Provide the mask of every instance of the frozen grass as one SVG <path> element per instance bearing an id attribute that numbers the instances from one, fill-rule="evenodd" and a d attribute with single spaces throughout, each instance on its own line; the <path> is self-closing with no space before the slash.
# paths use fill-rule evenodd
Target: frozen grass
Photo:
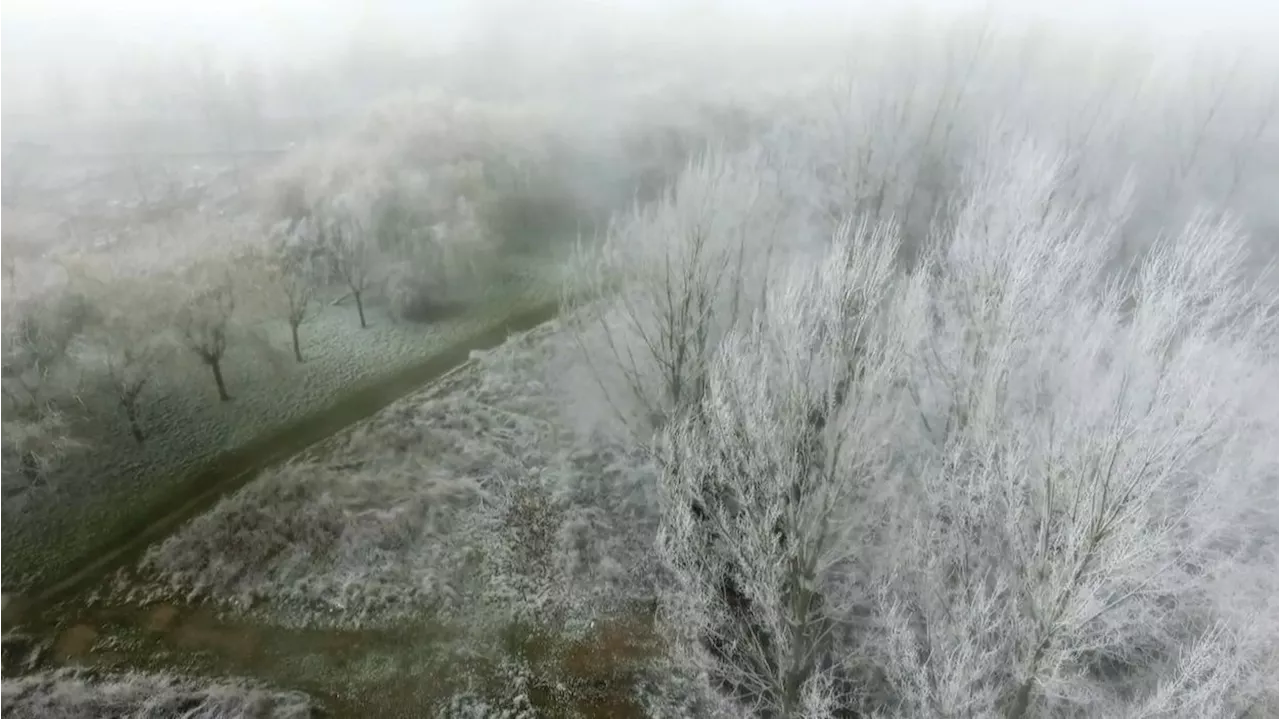
<path id="1" fill-rule="evenodd" d="M 370 309 L 373 327 L 360 331 L 352 307 L 328 307 L 302 330 L 306 364 L 296 366 L 282 349 L 288 344 L 285 322 L 268 324 L 270 348 L 231 345 L 224 367 L 233 402 L 217 403 L 208 370 L 193 364 L 180 374 L 156 379 L 144 403 L 143 422 L 150 436 L 141 448 L 129 436 L 122 418 L 97 418 L 93 449 L 82 462 L 67 468 L 67 480 L 56 479 L 22 497 L 6 499 L 3 509 L 4 579 L 6 590 L 20 589 L 42 577 L 60 576 L 73 564 L 186 488 L 188 472 L 217 456 L 300 417 L 322 411 L 338 396 L 420 363 L 445 348 L 465 340 L 517 310 L 555 297 L 558 268 L 531 265 L 522 276 L 492 290 L 476 310 L 465 317 L 422 326 L 393 321 L 381 306 Z M 86 405 L 112 407 L 89 397 Z"/>
<path id="2" fill-rule="evenodd" d="M 277 691 L 247 680 L 233 679 L 211 682 L 165 674 L 140 674 L 99 675 L 81 670 L 66 669 L 3 681 L 3 715 L 16 719 L 29 717 L 44 719 L 99 719 L 104 716 L 125 719 L 169 719 L 176 716 L 191 719 L 299 719 L 316 715 L 311 700 L 303 693 Z"/>
<path id="3" fill-rule="evenodd" d="M 388 407 L 373 418 L 336 435 L 292 463 L 264 475 L 146 553 L 141 565 L 142 583 L 128 591 L 132 598 L 166 596 L 201 598 L 247 610 L 277 623 L 350 627 L 388 625 L 429 611 L 438 620 L 478 627 L 506 626 L 513 621 L 548 623 L 571 630 L 650 597 L 648 553 L 656 521 L 653 479 L 640 463 L 614 445 L 586 439 L 561 420 L 550 361 L 570 341 L 553 322 L 484 354 L 440 383 Z"/>

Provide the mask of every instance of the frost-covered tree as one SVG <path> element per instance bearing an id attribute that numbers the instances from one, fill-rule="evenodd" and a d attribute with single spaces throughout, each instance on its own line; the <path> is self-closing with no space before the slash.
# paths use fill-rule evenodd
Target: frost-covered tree
<path id="1" fill-rule="evenodd" d="M 73 405 L 81 373 L 70 348 L 92 321 L 94 309 L 84 296 L 68 286 L 65 281 L 51 281 L 41 277 L 23 277 L 23 270 L 12 264 L 8 279 L 4 284 L 2 393 L 4 425 L 3 437 L 5 453 L 20 462 L 20 475 L 30 482 L 38 479 L 70 452 L 82 446 L 71 434 L 69 411 Z"/>
<path id="2" fill-rule="evenodd" d="M 720 337 L 757 304 L 775 250 L 785 238 L 798 245 L 802 227 L 784 227 L 787 200 L 763 158 L 757 155 L 731 156 L 710 152 L 692 163 L 667 196 L 651 206 L 639 207 L 610 227 L 600 250 L 579 251 L 574 282 L 585 278 L 586 288 L 572 287 L 573 299 L 586 298 L 577 317 L 577 337 L 607 400 L 634 434 L 642 438 L 697 405 L 706 389 L 707 364 Z M 797 236 L 785 237 L 788 230 L 796 231 Z"/>
<path id="3" fill-rule="evenodd" d="M 900 406 L 895 401 L 905 351 L 890 313 L 901 290 L 894 281 L 897 236 L 886 226 L 846 227 L 820 262 L 805 259 L 774 284 L 750 323 L 732 331 L 716 351 L 707 371 L 707 389 L 698 406 L 665 432 L 662 468 L 662 532 L 658 550 L 672 581 L 662 583 L 662 616 L 675 635 L 684 666 L 708 677 L 749 712 L 776 717 L 825 716 L 840 703 L 849 679 L 836 655 L 842 630 L 837 624 L 848 615 L 847 597 L 832 592 L 852 569 L 876 520 L 865 508 L 884 488 L 891 455 L 883 438 L 890 435 Z"/>
<path id="4" fill-rule="evenodd" d="M 353 192 L 338 198 L 328 205 L 313 212 L 320 244 L 334 273 L 346 286 L 356 305 L 361 328 L 368 328 L 364 305 L 365 293 L 374 283 L 381 259 L 371 221 L 372 201 L 367 193 Z"/>
<path id="5" fill-rule="evenodd" d="M 477 289 L 493 279 L 499 248 L 493 233 L 487 231 L 477 213 L 476 203 L 467 197 L 466 191 L 479 184 L 480 169 L 464 162 L 454 166 L 434 168 L 432 173 L 402 171 L 391 176 L 377 204 L 375 228 L 378 244 L 387 261 L 386 294 L 398 316 L 409 318 L 427 318 L 443 305 L 475 295 Z"/>
<path id="6" fill-rule="evenodd" d="M 662 435 L 662 620 L 680 665 L 743 712 L 767 716 L 827 716 L 855 712 L 886 716 L 1222 716 L 1264 711 L 1275 704 L 1276 414 L 1267 397 L 1275 397 L 1274 293 L 1249 277 L 1247 242 L 1230 223 L 1203 216 L 1153 244 L 1141 263 L 1118 275 L 1112 268 L 1128 206 L 1126 196 L 1103 206 L 1059 190 L 1066 164 L 1053 152 L 1023 141 L 992 144 L 962 177 L 966 187 L 915 269 L 894 268 L 892 239 L 856 232 L 809 271 L 777 277 L 748 325 L 740 322 L 715 345 L 705 374 L 706 390 Z"/>
<path id="7" fill-rule="evenodd" d="M 230 270 L 224 268 L 222 272 L 210 271 L 192 287 L 185 291 L 185 298 L 176 315 L 176 327 L 182 344 L 208 368 L 213 378 L 220 401 L 230 401 L 231 397 L 228 392 L 222 369 L 222 363 L 227 350 L 231 322 L 236 307 L 235 286 Z"/>
<path id="8" fill-rule="evenodd" d="M 299 336 L 299 327 L 316 313 L 317 307 L 316 294 L 320 288 L 321 274 L 315 234 L 309 221 L 305 220 L 290 228 L 284 222 L 272 228 L 268 236 L 263 265 L 264 279 L 269 286 L 265 290 L 272 298 L 268 301 L 273 311 L 288 321 L 294 358 L 297 363 L 304 363 Z"/>
<path id="9" fill-rule="evenodd" d="M 903 17 L 892 33 L 871 33 L 859 38 L 860 51 L 851 56 L 848 68 L 819 91 L 814 107 L 796 122 L 822 139 L 793 145 L 787 150 L 804 154 L 819 182 L 813 189 L 814 200 L 833 223 L 851 213 L 900 224 L 909 234 L 923 234 L 941 202 L 946 200 L 960 138 L 972 128 L 974 102 L 1006 110 L 1008 97 L 995 94 L 1003 71 L 992 78 L 992 25 L 990 16 L 965 17 L 940 23 Z M 985 97 L 974 98 L 986 84 Z"/>
<path id="10" fill-rule="evenodd" d="M 1250 507 L 1262 499 L 1274 505 L 1276 416 L 1257 397 L 1275 391 L 1267 296 L 1245 277 L 1246 242 L 1227 224 L 1200 220 L 1157 242 L 1143 263 L 1120 281 L 1102 282 L 1108 255 L 1117 250 L 1117 214 L 1054 199 L 1057 164 L 1052 155 L 1022 146 L 979 169 L 969 183 L 973 189 L 928 266 L 930 323 L 913 325 L 923 330 L 913 391 L 921 420 L 919 454 L 904 461 L 889 532 L 893 560 L 876 568 L 875 626 L 864 648 L 890 680 L 893 716 L 1004 714 L 1008 716 L 1142 715 L 1146 704 L 1165 706 L 1175 716 L 1233 715 L 1245 710 L 1275 679 L 1259 682 L 1255 670 L 1274 649 L 1273 631 L 1245 640 L 1249 624 L 1267 616 L 1275 588 L 1273 551 L 1261 537 L 1274 532 L 1275 514 Z M 1168 681 L 1181 684 L 1179 699 L 1169 702 Z M 1226 605 L 1225 586 L 1232 586 L 1238 606 Z"/>
<path id="11" fill-rule="evenodd" d="M 171 337 L 165 331 L 168 318 L 165 299 L 154 283 L 139 281 L 135 278 L 124 277 L 93 284 L 91 291 L 99 315 L 81 342 L 81 356 L 88 370 L 98 372 L 123 412 L 131 435 L 140 445 L 146 440 L 146 434 L 140 414 L 142 396 L 154 377 L 160 372 L 174 349 Z"/>

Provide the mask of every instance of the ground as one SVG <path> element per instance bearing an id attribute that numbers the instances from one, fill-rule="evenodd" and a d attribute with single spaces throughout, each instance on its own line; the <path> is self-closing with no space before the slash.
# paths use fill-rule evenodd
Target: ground
<path id="1" fill-rule="evenodd" d="M 5 681 L 3 689 L 3 710 L 6 716 L 18 718 L 65 719 L 95 719 L 106 716 L 126 716 L 132 719 L 164 719 L 177 716 L 213 719 L 303 719 L 316 715 L 314 704 L 304 693 L 272 690 L 257 682 L 229 679 L 214 683 L 166 674 L 148 674 L 138 673 L 106 674 L 70 669 L 64 669 Z"/>
<path id="2" fill-rule="evenodd" d="M 564 357 L 573 355 L 572 340 L 555 320 L 474 357 L 464 366 L 257 478 L 146 551 L 138 565 L 126 568 L 56 613 L 62 617 L 50 661 L 109 668 L 189 666 L 202 675 L 242 674 L 306 690 L 342 713 L 407 707 L 469 717 L 484 706 L 582 712 L 586 716 L 637 716 L 638 694 L 661 644 L 653 629 L 650 546 L 656 524 L 653 478 L 644 462 L 603 437 L 586 435 L 565 421 L 559 401 Z"/>
<path id="3" fill-rule="evenodd" d="M 229 605 L 258 607 L 257 613 L 275 622 L 353 627 L 377 626 L 428 610 L 469 621 L 479 605 L 504 605 L 517 596 L 529 611 L 552 605 L 568 616 L 579 610 L 648 599 L 636 577 L 643 574 L 644 559 L 632 550 L 646 547 L 655 525 L 652 477 L 640 463 L 598 437 L 586 441 L 564 426 L 545 359 L 567 343 L 554 323 L 481 356 L 463 370 L 344 431 L 229 497 L 145 554 L 140 570 L 152 586 L 134 587 L 134 597 L 161 590 L 165 597 L 206 598 Z"/>
<path id="4" fill-rule="evenodd" d="M 395 666 L 423 651 L 452 670 L 434 673 L 437 681 L 467 693 L 470 673 L 517 670 L 545 694 L 539 701 L 562 703 L 620 691 L 631 702 L 628 679 L 653 652 L 648 559 L 643 556 L 654 531 L 652 480 L 643 463 L 600 441 L 585 442 L 561 422 L 546 359 L 566 349 L 563 329 L 553 322 L 481 356 L 461 371 L 328 440 L 296 460 L 249 485 L 147 552 L 138 570 L 117 576 L 116 602 L 204 601 L 243 621 L 290 631 L 433 633 L 391 654 Z M 454 692 L 431 698 L 437 710 Z"/>
<path id="5" fill-rule="evenodd" d="M 143 402 L 143 423 L 150 436 L 143 447 L 137 447 L 121 417 L 98 417 L 90 451 L 82 459 L 93 464 L 70 462 L 64 471 L 73 481 L 58 477 L 21 495 L 7 497 L 3 506 L 4 573 L 6 590 L 22 589 L 39 576 L 61 577 L 105 539 L 118 535 L 151 509 L 186 491 L 191 472 L 218 456 L 298 419 L 323 410 L 343 395 L 367 391 L 370 384 L 427 361 L 431 356 L 474 335 L 514 310 L 554 298 L 554 280 L 536 279 L 502 287 L 468 316 L 425 325 L 396 322 L 379 306 L 370 309 L 373 326 L 364 331 L 355 326 L 354 310 L 346 307 L 329 308 L 302 328 L 306 364 L 296 365 L 287 353 L 287 323 L 263 323 L 268 338 L 264 344 L 232 346 L 223 365 L 233 402 L 218 403 L 206 370 L 193 362 L 179 375 L 155 378 Z M 90 402 L 91 406 L 112 407 L 111 402 Z"/>

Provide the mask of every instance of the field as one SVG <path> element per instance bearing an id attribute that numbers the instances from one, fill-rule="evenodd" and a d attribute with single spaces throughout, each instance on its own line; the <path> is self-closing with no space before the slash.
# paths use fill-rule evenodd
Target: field
<path id="1" fill-rule="evenodd" d="M 634 579 L 645 575 L 644 556 L 633 554 L 654 531 L 650 477 L 603 440 L 575 439 L 556 412 L 554 377 L 545 377 L 540 357 L 564 349 L 565 338 L 553 324 L 482 355 L 466 368 L 422 393 L 410 395 L 238 492 L 147 553 L 140 566 L 143 576 L 154 576 L 163 599 L 209 599 L 230 606 L 256 606 L 272 622 L 309 626 L 318 622 L 342 628 L 384 626 L 427 611 L 449 620 L 484 625 L 485 616 L 467 616 L 488 605 L 515 618 L 548 615 L 579 625 L 596 618 L 591 614 L 652 599 Z"/>
<path id="2" fill-rule="evenodd" d="M 426 327 L 396 321 L 374 309 L 374 325 L 365 333 L 352 333 L 353 313 L 332 309 L 306 328 L 308 362 L 298 366 L 272 351 L 228 356 L 227 383 L 235 389 L 236 400 L 226 404 L 212 403 L 182 385 L 172 390 L 157 382 L 154 390 L 160 398 L 146 409 L 144 426 L 159 429 L 140 452 L 121 423 L 97 425 L 117 428 L 114 434 L 94 436 L 93 469 L 71 467 L 81 478 L 73 485 L 52 483 L 6 500 L 4 507 L 5 574 L 7 587 L 19 588 L 44 576 L 59 576 L 68 566 L 93 553 L 105 538 L 118 538 L 152 507 L 161 506 L 190 491 L 193 473 L 215 457 L 329 407 L 344 395 L 358 394 L 382 379 L 429 360 L 432 355 L 462 342 L 509 315 L 516 303 L 553 301 L 556 287 L 552 278 L 550 291 L 516 283 L 502 288 L 472 316 Z M 189 383 L 199 377 L 193 373 L 174 380 Z"/>
<path id="3" fill-rule="evenodd" d="M 507 680 L 524 682 L 541 708 L 611 701 L 633 706 L 627 687 L 644 680 L 642 661 L 656 643 L 643 608 L 653 603 L 644 551 L 655 530 L 651 481 L 643 465 L 599 437 L 594 442 L 566 427 L 553 396 L 567 378 L 546 372 L 548 358 L 573 352 L 564 330 L 554 321 L 477 356 L 453 373 L 267 472 L 146 552 L 136 568 L 123 570 L 91 600 L 90 609 L 72 628 L 93 633 L 98 665 L 111 666 L 119 652 L 163 669 L 166 645 L 191 652 L 178 635 L 184 623 L 202 622 L 209 647 L 233 647 L 193 661 L 204 671 L 251 670 L 257 676 L 364 706 L 380 706 L 392 684 L 396 703 L 413 699 L 416 711 L 443 712 L 457 702 L 515 702 Z M 406 676 L 431 676 L 421 687 L 402 686 Z M 332 658 L 334 642 L 351 648 Z M 159 612 L 171 617 L 155 630 Z M 403 636 L 422 637 L 405 646 Z"/>

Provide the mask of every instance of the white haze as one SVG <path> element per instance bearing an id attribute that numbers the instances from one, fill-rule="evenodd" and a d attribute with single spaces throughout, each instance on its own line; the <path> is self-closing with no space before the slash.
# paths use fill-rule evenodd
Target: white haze
<path id="1" fill-rule="evenodd" d="M 4 114 L 11 117 L 43 113 L 52 77 L 88 92 L 109 94 L 113 83 L 129 82 L 113 71 L 124 64 L 181 68 L 207 56 L 225 69 L 247 65 L 266 71 L 321 65 L 362 53 L 419 57 L 446 56 L 463 47 L 502 47 L 501 63 L 571 57 L 583 44 L 603 45 L 618 53 L 633 42 L 653 42 L 664 36 L 695 34 L 715 43 L 735 36 L 802 37 L 865 23 L 871 15 L 912 9 L 925 16 L 988 9 L 1005 19 L 1041 19 L 1057 26 L 1081 26 L 1087 33 L 1161 35 L 1180 43 L 1197 36 L 1217 35 L 1275 46 L 1279 4 L 1268 0 L 1129 0 L 1015 1 L 939 0 L 911 3 L 823 1 L 779 2 L 718 0 L 631 2 L 555 0 L 533 4 L 503 0 L 415 2 L 408 0 L 368 0 L 364 2 L 310 2 L 306 0 L 228 0 L 206 3 L 174 3 L 161 0 L 13 0 L 6 2 L 0 24 L 0 66 L 3 70 Z"/>

